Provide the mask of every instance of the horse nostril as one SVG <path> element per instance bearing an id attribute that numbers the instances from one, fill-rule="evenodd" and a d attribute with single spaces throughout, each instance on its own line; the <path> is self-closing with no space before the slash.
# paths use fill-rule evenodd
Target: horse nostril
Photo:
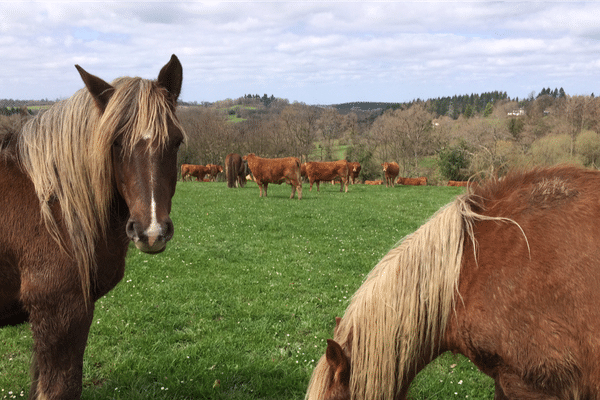
<path id="1" fill-rule="evenodd" d="M 127 222 L 126 228 L 126 232 L 128 236 L 130 239 L 135 241 L 138 237 L 135 227 L 135 221 L 131 219 Z"/>
<path id="2" fill-rule="evenodd" d="M 164 229 L 163 234 L 164 241 L 167 242 L 173 237 L 174 231 L 174 225 L 171 219 L 167 218 Z"/>

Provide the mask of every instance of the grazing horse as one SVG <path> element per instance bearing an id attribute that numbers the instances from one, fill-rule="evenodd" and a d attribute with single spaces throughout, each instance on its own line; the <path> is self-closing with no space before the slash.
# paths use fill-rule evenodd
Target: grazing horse
<path id="1" fill-rule="evenodd" d="M 244 187 L 246 183 L 247 167 L 246 163 L 242 160 L 242 156 L 236 153 L 231 153 L 226 156 L 225 163 L 225 170 L 228 188 L 240 187 Z"/>
<path id="2" fill-rule="evenodd" d="M 155 80 L 123 77 L 108 83 L 76 66 L 86 87 L 27 123 L 22 130 L 0 139 L 0 225 L 4 234 L 0 239 L 0 326 L 29 321 L 33 336 L 32 382 L 29 399 L 79 399 L 81 394 L 83 358 L 96 300 L 113 288 L 123 278 L 128 242 L 133 241 L 139 250 L 149 253 L 162 252 L 173 235 L 173 224 L 169 216 L 177 179 L 177 155 L 184 133 L 175 113 L 182 82 L 182 66 L 174 54 Z"/>
<path id="3" fill-rule="evenodd" d="M 468 189 L 382 258 L 353 297 L 313 374 L 306 397 L 310 400 L 381 399 L 405 399 L 411 381 L 422 368 L 444 351 L 464 354 L 483 372 L 495 380 L 495 399 L 600 399 L 600 237 L 600 172 L 564 166 L 522 172 L 512 172 L 501 179 L 492 179 Z"/>

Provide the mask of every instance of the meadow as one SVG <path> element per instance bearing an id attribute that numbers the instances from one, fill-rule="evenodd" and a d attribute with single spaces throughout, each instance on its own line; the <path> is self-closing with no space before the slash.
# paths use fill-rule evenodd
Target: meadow
<path id="1" fill-rule="evenodd" d="M 97 302 L 84 362 L 84 399 L 303 399 L 312 370 L 325 350 L 326 339 L 332 337 L 335 316 L 342 316 L 351 296 L 380 258 L 406 235 L 414 231 L 441 206 L 465 189 L 446 187 L 395 187 L 351 185 L 348 193 L 339 193 L 339 186 L 321 185 L 320 193 L 304 184 L 303 200 L 289 199 L 290 186 L 270 185 L 268 198 L 259 198 L 257 185 L 251 182 L 243 189 L 228 189 L 225 183 L 178 182 L 171 215 L 175 225 L 175 235 L 164 253 L 151 256 L 130 248 L 125 277 L 117 287 Z M 439 358 L 417 377 L 410 391 L 411 399 L 493 398 L 493 382 L 463 357 L 446 354 Z M 32 340 L 27 324 L 0 329 L 0 399 L 27 397 Z"/>

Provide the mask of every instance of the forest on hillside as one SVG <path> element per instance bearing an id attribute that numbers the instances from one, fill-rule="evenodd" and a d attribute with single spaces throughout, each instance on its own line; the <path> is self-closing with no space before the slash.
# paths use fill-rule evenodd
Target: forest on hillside
<path id="1" fill-rule="evenodd" d="M 407 103 L 350 103 L 328 106 L 315 106 L 264 95 L 246 95 L 213 103 L 180 103 L 178 115 L 187 133 L 187 142 L 180 150 L 179 163 L 222 164 L 226 155 L 232 152 L 243 154 L 253 152 L 262 157 L 296 156 L 305 161 L 326 161 L 344 158 L 362 163 L 362 180 L 381 178 L 381 163 L 394 160 L 401 165 L 401 177 L 427 176 L 430 184 L 442 184 L 447 180 L 463 180 L 481 172 L 501 173 L 509 168 L 562 163 L 572 163 L 592 168 L 600 167 L 600 101 L 593 96 L 569 96 L 561 89 L 544 88 L 536 97 L 533 93 L 526 99 L 510 99 L 504 91 L 424 100 L 417 99 Z M 30 112 L 20 106 L 0 108 L 0 132 L 19 128 Z"/>

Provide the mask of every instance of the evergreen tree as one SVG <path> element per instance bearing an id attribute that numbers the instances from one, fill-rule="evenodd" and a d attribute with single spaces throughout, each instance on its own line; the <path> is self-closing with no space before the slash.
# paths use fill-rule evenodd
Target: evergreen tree
<path id="1" fill-rule="evenodd" d="M 485 108 L 483 115 L 485 117 L 489 117 L 493 111 L 493 105 L 491 101 L 489 102 L 488 102 Z"/>

